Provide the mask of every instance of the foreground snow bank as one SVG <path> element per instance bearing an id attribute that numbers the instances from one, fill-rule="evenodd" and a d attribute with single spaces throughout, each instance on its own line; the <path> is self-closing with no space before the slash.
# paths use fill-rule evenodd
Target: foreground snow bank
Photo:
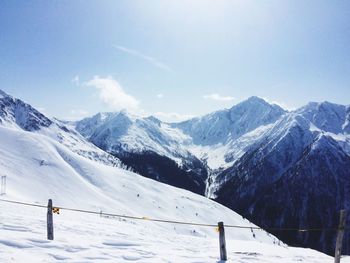
<path id="1" fill-rule="evenodd" d="M 134 262 L 219 262 L 218 238 L 214 228 L 209 230 L 216 234 L 205 236 L 199 235 L 189 228 L 174 225 L 170 228 L 165 229 L 154 223 L 145 221 L 139 221 L 121 220 L 117 218 L 102 218 L 97 215 L 87 215 L 62 210 L 60 215 L 54 215 L 55 235 L 55 241 L 46 241 L 46 209 L 19 206 L 0 202 L 0 262 Z M 233 239 L 237 230 L 231 229 L 226 229 L 228 254 L 229 258 L 228 262 L 309 262 L 333 262 L 332 258 L 313 250 L 292 248 L 254 241 L 248 241 Z M 349 258 L 341 261 L 350 262 Z"/>

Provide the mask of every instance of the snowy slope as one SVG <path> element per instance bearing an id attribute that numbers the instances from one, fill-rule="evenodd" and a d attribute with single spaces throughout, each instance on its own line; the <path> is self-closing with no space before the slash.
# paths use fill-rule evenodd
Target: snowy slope
<path id="1" fill-rule="evenodd" d="M 0 100 L 2 104 L 0 132 L 0 173 L 7 176 L 7 186 L 5 199 L 45 204 L 49 198 L 53 199 L 54 205 L 59 206 L 170 220 L 215 224 L 219 221 L 224 221 L 228 225 L 255 226 L 229 209 L 204 197 L 148 179 L 134 173 L 115 166 L 108 156 L 99 155 L 101 151 L 58 121 L 49 119 L 21 101 L 2 93 Z M 55 241 L 48 242 L 45 236 L 45 209 L 26 207 L 0 202 L 0 262 L 117 262 L 128 261 L 151 262 L 212 262 L 218 260 L 218 240 L 216 231 L 211 227 L 201 227 L 109 218 L 64 211 L 59 215 L 55 215 Z M 226 229 L 229 256 L 231 261 L 292 262 L 296 260 L 308 262 L 324 262 L 332 259 L 314 250 L 288 248 L 274 237 L 262 231 L 246 229 Z"/>
<path id="2" fill-rule="evenodd" d="M 45 204 L 48 198 L 52 198 L 55 205 L 132 215 L 214 224 L 220 221 L 230 224 L 254 226 L 232 211 L 210 200 L 187 191 L 162 184 L 116 167 L 107 166 L 79 155 L 47 136 L 17 129 L 0 126 L 0 159 L 1 173 L 7 175 L 7 190 L 6 199 Z M 213 228 L 185 226 L 138 221 L 101 218 L 97 215 L 86 215 L 62 210 L 60 215 L 55 215 L 55 241 L 47 241 L 45 235 L 45 209 L 24 207 L 0 202 L 0 262 L 120 262 L 126 261 L 155 262 L 212 262 L 218 259 L 217 234 Z M 308 262 L 326 262 L 332 259 L 313 250 L 288 248 L 274 244 L 279 242 L 274 238 L 261 231 L 252 232 L 248 229 L 227 230 L 227 240 L 230 259 L 234 262 L 239 259 L 245 262 L 260 260 L 262 262 L 292 262 L 296 260 Z"/>
<path id="3" fill-rule="evenodd" d="M 153 151 L 173 159 L 180 164 L 182 163 L 181 157 L 185 158 L 191 154 L 181 145 L 187 145 L 191 138 L 181 133 L 181 131 L 171 128 L 168 124 L 164 123 L 153 117 L 148 118 L 137 116 L 126 111 L 111 113 L 100 113 L 90 118 L 84 119 L 76 123 L 76 129 L 93 143 L 108 152 L 116 154 L 120 152 L 127 151 L 132 152 Z"/>
<path id="4" fill-rule="evenodd" d="M 111 113 L 100 113 L 90 118 L 87 118 L 76 123 L 76 129 L 87 139 L 98 147 L 122 160 L 122 162 L 136 172 L 146 177 L 178 187 L 186 189 L 199 194 L 204 194 L 205 190 L 205 181 L 207 178 L 207 166 L 203 163 L 187 149 L 187 145 L 191 144 L 191 139 L 180 130 L 172 127 L 168 124 L 164 123 L 153 117 L 144 117 L 136 116 L 126 111 Z"/>
<path id="5" fill-rule="evenodd" d="M 55 232 L 55 241 L 46 241 L 45 222 L 46 211 L 34 208 L 20 207 L 21 213 L 20 218 L 13 206 L 0 203 L 0 262 L 69 262 L 73 263 L 84 262 L 143 262 L 152 263 L 162 262 L 187 263 L 194 262 L 207 263 L 219 262 L 218 236 L 204 237 L 193 235 L 189 229 L 184 233 L 176 227 L 172 230 L 165 230 L 147 222 L 122 221 L 117 219 L 102 218 L 92 215 L 82 215 L 71 212 L 63 212 L 58 216 L 54 216 Z M 275 263 L 290 263 L 294 262 L 317 263 L 333 262 L 333 258 L 310 249 L 293 248 L 258 242 L 232 239 L 233 230 L 226 230 L 228 262 L 236 262 L 247 263 L 252 262 Z M 343 257 L 341 263 L 350 262 L 350 258 Z"/>
<path id="6" fill-rule="evenodd" d="M 214 223 L 221 219 L 227 222 L 247 224 L 241 217 L 220 205 L 201 196 L 163 184 L 154 181 L 125 170 L 115 167 L 107 166 L 81 156 L 71 151 L 66 147 L 41 134 L 35 134 L 4 127 L 0 127 L 1 141 L 1 159 L 2 174 L 7 175 L 7 198 L 16 200 L 39 201 L 45 202 L 49 198 L 55 200 L 56 205 L 80 207 L 92 209 L 99 211 L 115 211 L 124 214 L 165 218 L 176 218 L 180 220 Z M 252 234 L 248 233 L 244 239 L 250 239 Z M 262 235 L 263 240 L 269 240 L 266 235 Z"/>
<path id="7" fill-rule="evenodd" d="M 120 160 L 99 149 L 99 148 L 85 140 L 86 139 L 73 129 L 58 120 L 49 118 L 28 104 L 19 99 L 13 97 L 0 90 L 0 125 L 15 129 L 28 131 L 43 134 L 64 145 L 73 151 L 84 157 L 91 159 L 113 166 L 122 166 Z"/>
<path id="8" fill-rule="evenodd" d="M 219 219 L 234 223 L 250 224 L 238 215 L 220 205 L 201 196 L 150 180 L 136 174 L 115 166 L 108 162 L 108 158 L 103 162 L 98 158 L 91 158 L 86 152 L 93 155 L 94 151 L 108 155 L 86 141 L 72 130 L 60 124 L 57 120 L 51 120 L 24 102 L 1 92 L 0 159 L 1 173 L 7 176 L 7 198 L 31 201 L 46 201 L 49 197 L 61 205 L 75 206 L 77 205 L 92 209 L 113 210 L 132 215 L 145 215 L 153 217 L 175 218 L 185 221 L 203 221 L 216 224 Z M 263 234 L 260 240 L 271 241 L 272 239 Z M 251 239 L 252 233 L 241 235 L 246 239 Z M 198 229 L 198 234 L 202 233 Z M 203 229 L 204 233 L 208 230 Z"/>
<path id="9" fill-rule="evenodd" d="M 208 195 L 216 196 L 220 202 L 236 209 L 256 222 L 265 226 L 305 225 L 302 216 L 306 215 L 305 211 L 320 209 L 310 201 L 300 200 L 294 205 L 302 211 L 300 217 L 291 217 L 284 213 L 279 213 L 277 218 L 273 211 L 292 208 L 280 204 L 281 200 L 303 196 L 298 191 L 300 182 L 305 187 L 314 182 L 314 178 L 322 178 L 322 190 L 312 198 L 328 197 L 321 204 L 336 203 L 336 210 L 348 197 L 346 176 L 338 171 L 348 170 L 350 146 L 349 128 L 349 107 L 328 103 L 313 103 L 289 113 L 256 97 L 251 98 L 226 111 L 222 111 L 191 120 L 198 131 L 197 139 L 187 126 L 188 122 L 176 125 L 164 123 L 152 117 L 144 118 L 125 112 L 99 114 L 72 125 L 55 119 L 50 119 L 22 101 L 0 92 L 0 165 L 8 177 L 8 195 L 13 198 L 43 202 L 52 197 L 59 205 L 74 206 L 93 209 L 169 219 L 176 218 L 184 221 L 207 222 L 214 224 L 220 220 L 234 224 L 245 224 L 238 215 L 206 199 L 181 190 L 160 184 L 124 170 L 120 160 L 100 149 L 119 154 L 125 164 L 135 164 L 141 174 L 145 171 L 151 173 L 149 177 L 203 194 L 206 182 Z M 231 239 L 258 240 L 272 244 L 274 239 L 257 233 L 248 233 L 244 230 L 235 232 Z M 177 233 L 199 237 L 212 238 L 213 232 L 200 228 L 181 228 L 175 228 Z M 331 243 L 322 238 L 310 237 L 318 242 L 316 248 Z M 333 185 L 326 183 L 334 178 L 341 195 L 335 193 Z M 174 228 L 155 225 L 163 231 L 170 231 L 169 236 L 173 235 Z M 327 217 L 323 225 L 333 224 L 338 219 Z M 307 238 L 293 244 L 309 245 Z M 260 195 L 270 189 L 278 189 L 272 194 Z M 293 191 L 279 186 L 292 184 Z M 314 225 L 318 218 L 306 222 Z M 310 175 L 307 179 L 294 174 Z M 294 237 L 282 237 L 290 242 Z M 260 255 L 250 255 L 257 260 Z M 295 220 L 288 223 L 286 217 Z M 75 124 L 80 133 L 75 132 Z M 328 247 L 324 251 L 333 250 Z M 86 138 L 95 144 L 89 143 Z"/>

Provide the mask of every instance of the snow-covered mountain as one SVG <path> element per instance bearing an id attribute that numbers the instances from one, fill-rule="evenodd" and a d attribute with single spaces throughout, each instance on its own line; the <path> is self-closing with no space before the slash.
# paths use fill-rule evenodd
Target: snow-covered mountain
<path id="1" fill-rule="evenodd" d="M 4 125 L 9 125 L 16 126 L 24 130 L 29 131 L 35 131 L 45 127 L 49 127 L 53 122 L 38 111 L 29 105 L 20 100 L 13 97 L 0 90 L 0 123 Z"/>
<path id="2" fill-rule="evenodd" d="M 100 113 L 90 118 L 85 119 L 76 123 L 76 129 L 91 142 L 100 148 L 122 160 L 124 164 L 130 167 L 135 171 L 147 177 L 175 186 L 190 190 L 197 193 L 204 194 L 205 188 L 205 181 L 207 178 L 207 170 L 206 165 L 202 162 L 185 147 L 191 143 L 191 138 L 178 129 L 171 127 L 172 126 L 153 117 L 144 117 L 136 116 L 125 111 L 113 113 Z"/>
<path id="3" fill-rule="evenodd" d="M 336 134 L 345 133 L 350 134 L 348 119 L 349 121 L 349 106 L 347 107 L 343 105 L 339 105 L 332 103 L 328 102 L 318 103 L 312 102 L 307 105 L 295 111 L 300 114 L 311 122 L 318 128 L 323 131 L 328 132 Z"/>
<path id="4" fill-rule="evenodd" d="M 226 144 L 229 140 L 234 140 L 247 133 L 261 126 L 275 122 L 278 118 L 286 112 L 286 111 L 277 105 L 268 103 L 264 100 L 258 97 L 250 97 L 250 98 L 234 106 L 230 109 L 218 111 L 198 118 L 191 119 L 187 121 L 171 125 L 177 127 L 192 138 L 194 144 L 203 146 L 207 145 Z"/>
<path id="5" fill-rule="evenodd" d="M 140 174 L 199 193 L 203 193 L 236 210 L 256 223 L 270 227 L 281 226 L 288 227 L 297 225 L 302 227 L 315 225 L 325 227 L 334 226 L 340 208 L 348 208 L 346 200 L 350 199 L 347 182 L 349 178 L 345 171 L 349 171 L 350 138 L 349 129 L 350 111 L 349 106 L 339 105 L 328 102 L 318 103 L 311 103 L 299 109 L 289 112 L 258 97 L 252 97 L 228 109 L 216 112 L 180 123 L 172 124 L 164 123 L 152 117 L 146 118 L 131 116 L 125 112 L 100 114 L 77 123 L 77 130 L 96 145 L 120 158 L 127 165 L 136 169 Z M 334 234 L 316 234 L 304 237 L 294 233 L 287 236 L 280 233 L 275 233 L 288 243 L 312 247 L 332 254 Z M 320 221 L 312 213 L 317 210 L 317 216 L 322 212 L 332 215 Z M 292 186 L 289 192 L 283 188 L 277 192 L 279 182 Z M 319 178 L 320 190 L 314 190 L 315 178 Z M 301 196 L 297 186 L 301 183 L 305 192 Z M 284 205 L 278 200 L 293 200 L 291 204 Z M 346 253 L 350 253 L 350 245 L 345 248 Z M 183 171 L 187 171 L 185 176 L 179 176 Z M 287 211 L 294 211 L 293 218 Z M 325 200 L 320 208 L 319 200 Z M 168 177 L 161 177 L 162 174 L 172 175 Z M 282 210 L 283 214 L 273 212 Z"/>
<path id="6" fill-rule="evenodd" d="M 7 187 L 4 199 L 45 204 L 48 198 L 52 198 L 55 206 L 60 206 L 160 219 L 215 224 L 219 221 L 242 226 L 253 227 L 255 226 L 227 208 L 204 197 L 145 178 L 129 171 L 99 163 L 81 156 L 46 135 L 0 126 L 0 158 L 1 174 L 7 174 Z M 111 217 L 104 217 L 61 210 L 59 215 L 54 214 L 55 241 L 46 241 L 46 209 L 19 206 L 0 202 L 0 262 L 7 262 L 65 262 L 127 262 L 137 260 L 141 262 L 211 262 L 219 260 L 218 236 L 214 228 L 159 223 Z M 309 249 L 298 249 L 287 247 L 272 236 L 264 232 L 246 229 L 232 229 L 226 228 L 226 239 L 229 262 L 243 261 L 248 262 L 264 261 L 269 263 L 298 261 L 319 263 L 331 261 L 331 257 Z M 46 160 L 42 165 L 36 160 Z"/>
<path id="7" fill-rule="evenodd" d="M 302 108 L 285 115 L 254 139 L 248 150 L 242 155 L 235 159 L 233 165 L 218 172 L 213 180 L 214 195 L 218 201 L 237 211 L 258 224 L 266 226 L 301 227 L 337 227 L 338 217 L 340 209 L 349 209 L 350 191 L 350 175 L 349 134 L 343 129 L 346 118 L 346 106 L 327 103 L 312 103 Z M 315 232 L 315 233 L 303 235 L 299 233 L 277 233 L 275 234 L 290 244 L 313 247 L 330 254 L 334 252 L 334 244 L 335 232 L 330 233 Z M 350 234 L 346 233 L 344 253 L 350 253 Z"/>
<path id="8" fill-rule="evenodd" d="M 214 224 L 221 220 L 228 224 L 252 227 L 255 226 L 231 210 L 205 197 L 146 178 L 113 164 L 118 161 L 108 155 L 86 141 L 72 130 L 56 120 L 48 118 L 24 102 L 2 93 L 0 100 L 1 106 L 0 145 L 0 173 L 7 176 L 6 194 L 0 198 L 4 199 L 45 204 L 48 198 L 53 199 L 55 206 L 69 207 L 129 215 L 181 221 Z M 55 232 L 55 241 L 47 241 L 45 231 L 46 210 L 35 207 L 25 207 L 0 202 L 0 262 L 43 262 L 65 261 L 70 262 L 98 262 L 105 261 L 116 262 L 135 260 L 146 262 L 212 262 L 218 260 L 218 238 L 215 229 L 207 227 L 167 224 L 146 221 L 122 220 L 78 213 L 64 210 L 54 218 Z M 237 260 L 251 261 L 262 260 L 266 262 L 276 262 L 282 258 L 288 263 L 296 260 L 320 262 L 331 260 L 331 258 L 312 250 L 288 248 L 274 237 L 262 231 L 252 231 L 248 229 L 226 229 L 229 260 L 233 262 Z"/>
<path id="9" fill-rule="evenodd" d="M 227 110 L 218 111 L 204 116 L 180 123 L 172 124 L 162 122 L 154 117 L 141 117 L 124 111 L 112 113 L 100 113 L 92 117 L 84 119 L 76 123 L 76 129 L 86 138 L 97 146 L 122 160 L 125 165 L 129 166 L 142 175 L 172 185 L 190 190 L 204 195 L 210 174 L 213 169 L 229 165 L 226 155 L 232 153 L 232 144 L 243 135 L 259 127 L 273 123 L 281 116 L 287 112 L 276 105 L 271 105 L 261 98 L 252 97 L 247 100 Z M 245 148 L 240 143 L 238 150 Z"/>
<path id="10" fill-rule="evenodd" d="M 119 159 L 103 151 L 88 141 L 81 135 L 73 129 L 58 120 L 49 118 L 28 104 L 19 99 L 13 97 L 0 90 L 0 124 L 4 127 L 31 132 L 33 132 L 45 135 L 65 146 L 82 156 L 113 166 L 123 166 Z"/>
<path id="11" fill-rule="evenodd" d="M 75 172 L 81 174 L 86 172 L 86 166 L 71 165 L 71 153 L 78 154 L 81 158 L 113 167 L 130 168 L 144 176 L 210 197 L 231 208 L 258 224 L 267 227 L 334 227 L 337 223 L 339 209 L 348 209 L 350 197 L 349 190 L 350 136 L 349 131 L 350 107 L 327 102 L 319 103 L 311 103 L 290 113 L 255 96 L 227 110 L 220 111 L 177 124 L 165 123 L 153 117 L 139 117 L 124 111 L 113 113 L 102 113 L 75 123 L 68 123 L 48 118 L 27 103 L 0 92 L 0 121 L 2 129 L 23 133 L 27 136 L 39 136 L 35 142 L 49 139 L 63 160 L 74 168 Z M 276 233 L 276 235 L 289 244 L 311 247 L 332 254 L 335 233 L 317 233 L 301 235 L 297 233 Z M 35 163 L 41 167 L 51 166 L 50 158 L 34 157 Z M 344 253 L 349 253 L 349 233 L 346 233 Z M 91 182 L 95 182 L 95 173 L 88 171 L 86 176 Z M 69 150 L 69 154 L 65 153 L 56 144 Z M 4 167 L 10 162 L 2 161 Z"/>
<path id="12" fill-rule="evenodd" d="M 116 113 L 100 113 L 90 118 L 77 122 L 76 129 L 84 136 L 92 142 L 107 151 L 117 154 L 126 151 L 153 151 L 176 160 L 181 164 L 181 156 L 186 157 L 191 154 L 181 146 L 187 144 L 186 140 L 190 140 L 190 138 L 186 138 L 183 134 L 179 134 L 180 131 L 173 129 L 168 125 L 160 121 L 154 117 L 143 118 L 132 114 L 124 110 Z"/>

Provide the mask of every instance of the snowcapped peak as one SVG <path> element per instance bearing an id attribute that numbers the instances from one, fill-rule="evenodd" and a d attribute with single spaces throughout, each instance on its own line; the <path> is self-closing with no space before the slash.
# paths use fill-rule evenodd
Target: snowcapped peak
<path id="1" fill-rule="evenodd" d="M 134 122 L 134 121 L 146 118 L 138 113 L 132 111 L 126 110 L 128 109 L 124 109 L 117 113 L 119 116 L 123 116 Z"/>
<path id="2" fill-rule="evenodd" d="M 264 117 L 265 119 L 263 122 L 264 125 L 266 121 L 269 123 L 271 118 L 276 120 L 276 116 L 280 116 L 287 112 L 278 105 L 269 103 L 265 100 L 257 96 L 253 96 L 244 101 L 240 102 L 239 104 L 235 105 L 229 110 L 230 112 L 232 121 L 238 118 L 245 118 L 253 120 L 259 118 Z"/>
<path id="3" fill-rule="evenodd" d="M 317 108 L 320 103 L 318 102 L 310 102 L 306 104 L 306 105 L 299 109 L 298 110 L 304 109 L 305 110 L 312 110 Z"/>
<path id="4" fill-rule="evenodd" d="M 94 115 L 92 117 L 88 117 L 76 122 L 76 127 L 82 135 L 86 137 L 90 137 L 94 132 L 102 127 L 107 128 L 122 126 L 126 127 L 130 125 L 137 120 L 142 118 L 126 110 L 122 110 L 115 112 L 101 112 Z"/>
<path id="5" fill-rule="evenodd" d="M 334 133 L 336 134 L 344 132 L 344 125 L 346 122 L 347 116 L 346 110 L 346 106 L 333 103 L 326 101 L 318 103 L 316 102 L 310 102 L 305 106 L 295 111 L 310 121 L 318 128 L 325 131 Z"/>
<path id="6" fill-rule="evenodd" d="M 178 124 L 176 127 L 180 128 L 186 134 L 190 135 L 193 139 L 194 144 L 201 145 L 205 145 L 224 144 L 232 139 L 236 139 L 245 134 L 259 127 L 273 123 L 287 112 L 277 105 L 272 105 L 265 101 L 264 99 L 254 96 L 234 106 L 228 110 L 223 110 L 212 113 L 199 118 L 195 118 Z"/>
<path id="7" fill-rule="evenodd" d="M 120 110 L 119 112 L 116 112 L 116 114 L 122 115 L 127 117 L 134 118 L 136 117 L 137 119 L 137 116 L 126 109 L 122 109 L 124 110 Z"/>
<path id="8" fill-rule="evenodd" d="M 253 96 L 237 104 L 232 106 L 230 110 L 234 109 L 238 107 L 240 107 L 249 108 L 254 106 L 261 105 L 267 106 L 270 104 L 265 101 L 265 100 L 261 98 L 256 96 Z"/>
<path id="9" fill-rule="evenodd" d="M 96 114 L 94 117 L 97 119 L 104 120 L 110 117 L 112 117 L 110 116 L 114 114 L 113 113 L 107 112 L 103 112 Z"/>
<path id="10" fill-rule="evenodd" d="M 306 105 L 297 110 L 298 111 L 326 111 L 340 109 L 345 109 L 346 107 L 346 106 L 334 103 L 328 101 L 325 101 L 321 102 L 310 102 Z"/>
<path id="11" fill-rule="evenodd" d="M 270 104 L 267 101 L 262 98 L 261 98 L 257 96 L 252 96 L 250 97 L 241 103 L 247 102 L 252 103 L 257 103 Z"/>
<path id="12" fill-rule="evenodd" d="M 41 129 L 43 127 L 49 127 L 53 122 L 37 110 L 28 104 L 20 100 L 8 95 L 4 92 L 0 90 L 0 123 L 5 124 L 12 126 L 16 126 L 27 131 L 33 131 Z"/>

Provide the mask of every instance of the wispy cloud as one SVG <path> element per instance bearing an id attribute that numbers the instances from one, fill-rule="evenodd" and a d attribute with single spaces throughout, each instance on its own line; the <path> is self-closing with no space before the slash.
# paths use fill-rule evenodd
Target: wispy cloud
<path id="1" fill-rule="evenodd" d="M 164 96 L 164 95 L 160 93 L 161 94 L 158 94 L 156 95 L 158 99 L 162 99 Z"/>
<path id="2" fill-rule="evenodd" d="M 152 65 L 161 69 L 168 72 L 172 73 L 176 72 L 173 69 L 164 63 L 153 57 L 148 55 L 146 55 L 136 50 L 135 50 L 118 45 L 114 45 L 112 46 L 122 52 L 129 54 L 144 60 Z"/>
<path id="3" fill-rule="evenodd" d="M 168 113 L 164 112 L 156 112 L 152 115 L 158 118 L 163 121 L 168 122 L 178 122 L 182 121 L 195 117 L 195 115 L 187 114 L 181 114 L 173 112 Z"/>
<path id="4" fill-rule="evenodd" d="M 112 110 L 119 110 L 126 109 L 130 111 L 135 111 L 139 110 L 139 101 L 131 95 L 127 94 L 119 83 L 110 76 L 105 78 L 97 76 L 94 76 L 92 79 L 84 83 L 85 86 L 90 86 L 95 88 L 99 92 L 99 96 L 100 100 Z"/>
<path id="5" fill-rule="evenodd" d="M 231 101 L 235 100 L 235 98 L 230 96 L 222 96 L 216 93 L 211 93 L 213 94 L 204 95 L 203 97 L 204 99 L 208 99 L 218 101 Z"/>

